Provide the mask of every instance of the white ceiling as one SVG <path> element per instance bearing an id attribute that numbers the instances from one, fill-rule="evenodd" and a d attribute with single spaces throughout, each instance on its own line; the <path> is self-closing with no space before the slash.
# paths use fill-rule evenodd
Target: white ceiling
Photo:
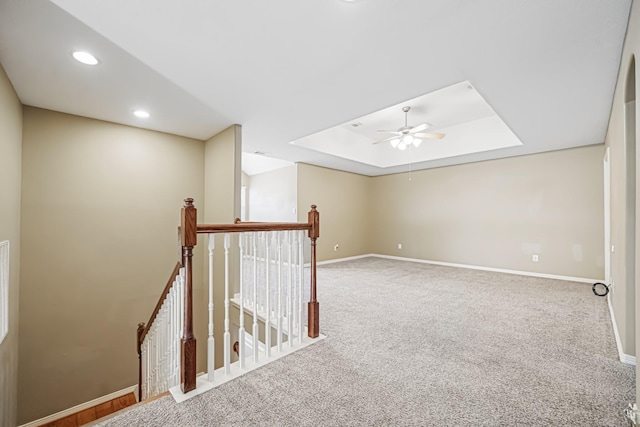
<path id="1" fill-rule="evenodd" d="M 243 172 L 250 176 L 256 175 L 294 165 L 294 163 L 279 159 L 258 154 L 243 152 L 242 155 L 242 168 Z"/>
<path id="2" fill-rule="evenodd" d="M 159 0 L 0 0 L 0 60 L 24 104 L 204 139 L 235 123 L 242 125 L 244 150 L 266 152 L 268 156 L 372 175 L 405 171 L 405 166 L 381 168 L 299 147 L 288 143 L 463 81 L 469 81 L 524 145 L 427 161 L 412 167 L 430 167 L 602 143 L 605 136 L 631 0 L 408 0 L 397 2 L 379 0 L 302 2 L 297 0 L 248 1 Z M 102 63 L 93 69 L 73 62 L 69 53 L 78 48 L 91 50 Z M 132 109 L 146 107 L 153 116 L 145 122 L 130 115 Z"/>
<path id="3" fill-rule="evenodd" d="M 306 148 L 382 168 L 411 164 L 427 164 L 432 160 L 448 158 L 503 148 L 520 146 L 523 144 L 467 80 L 431 93 L 373 113 L 300 139 L 290 143 Z M 426 131 L 445 134 L 444 139 L 422 139 L 418 147 L 411 146 L 404 151 L 394 148 L 384 141 L 393 134 L 383 133 L 379 130 L 392 130 L 396 131 L 405 126 L 405 117 L 409 128 L 423 124 L 431 125 Z M 404 115 L 403 106 L 410 106 L 410 111 Z"/>

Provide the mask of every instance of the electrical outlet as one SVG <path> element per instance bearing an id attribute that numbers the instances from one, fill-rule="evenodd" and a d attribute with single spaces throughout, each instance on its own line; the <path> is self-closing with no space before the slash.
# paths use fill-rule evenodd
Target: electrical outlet
<path id="1" fill-rule="evenodd" d="M 402 244 L 400 243 L 398 243 L 397 248 L 398 250 L 402 250 Z"/>
<path id="2" fill-rule="evenodd" d="M 539 258 L 537 254 L 533 254 L 535 255 L 532 255 L 532 261 L 534 262 L 538 262 L 539 260 Z"/>

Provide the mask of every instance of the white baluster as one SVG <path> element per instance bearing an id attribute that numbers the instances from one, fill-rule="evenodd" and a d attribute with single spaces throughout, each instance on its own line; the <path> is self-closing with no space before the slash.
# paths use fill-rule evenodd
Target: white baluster
<path id="1" fill-rule="evenodd" d="M 240 304 L 239 309 L 239 348 L 240 368 L 243 369 L 245 368 L 245 345 L 244 347 L 245 339 L 244 316 L 243 279 L 244 273 L 244 245 L 243 243 L 245 235 L 241 235 L 239 239 L 240 263 L 240 274 L 239 283 L 240 287 L 239 292 L 239 300 Z"/>
<path id="2" fill-rule="evenodd" d="M 265 273 L 263 268 L 264 266 L 261 260 L 264 260 L 265 240 L 265 232 L 257 232 L 258 240 L 258 246 L 257 250 L 258 264 L 258 276 L 262 279 Z M 257 299 L 258 297 L 258 312 L 264 313 L 265 306 L 264 289 L 264 282 L 260 279 L 258 282 Z"/>
<path id="3" fill-rule="evenodd" d="M 291 337 L 295 337 L 297 334 L 297 317 L 298 312 L 297 307 L 297 245 L 298 234 L 297 231 L 290 231 L 292 238 L 292 256 L 290 270 L 292 278 L 292 292 L 291 290 L 292 296 L 291 306 L 292 310 L 291 314 L 292 318 L 292 326 Z"/>
<path id="4" fill-rule="evenodd" d="M 147 345 L 147 395 L 149 398 L 151 394 L 152 384 L 152 376 L 153 372 L 152 359 L 152 352 L 153 348 L 152 343 L 153 339 L 151 335 L 149 335 Z M 152 331 L 150 327 L 148 334 L 152 334 Z"/>
<path id="5" fill-rule="evenodd" d="M 239 233 L 238 236 L 240 252 L 240 286 L 243 286 L 244 267 L 249 256 L 247 241 L 247 233 Z M 240 292 L 240 294 L 244 299 L 240 302 L 242 306 L 246 306 L 247 304 L 248 293 L 246 289 L 242 289 L 243 292 Z"/>
<path id="6" fill-rule="evenodd" d="M 165 322 L 164 326 L 165 334 L 164 359 L 165 375 L 165 389 L 168 390 L 172 384 L 171 385 L 172 367 L 171 360 L 172 350 L 171 329 L 172 325 L 171 320 L 171 306 L 172 304 L 170 291 L 167 295 L 165 311 Z"/>
<path id="7" fill-rule="evenodd" d="M 150 364 L 149 357 L 149 340 L 147 339 L 145 343 L 145 377 L 144 398 L 150 397 L 149 396 L 150 377 L 149 362 Z"/>
<path id="8" fill-rule="evenodd" d="M 168 320 L 167 316 L 168 305 L 165 299 L 165 305 L 163 305 L 162 324 L 160 325 L 162 330 L 161 334 L 162 336 L 162 354 L 161 358 L 162 374 L 161 388 L 164 390 L 168 390 L 168 377 L 170 369 L 168 365 L 168 354 L 170 350 L 168 343 Z"/>
<path id="9" fill-rule="evenodd" d="M 245 252 L 245 257 L 248 263 L 249 260 L 250 262 L 250 249 L 251 247 L 249 239 L 250 239 L 249 234 L 250 233 L 243 233 L 242 235 L 244 236 L 245 242 L 244 248 Z M 248 287 L 244 289 L 245 301 L 244 306 L 245 306 L 249 307 L 250 305 L 251 300 L 250 299 L 251 287 Z"/>
<path id="10" fill-rule="evenodd" d="M 253 252 L 253 325 L 252 329 L 253 337 L 253 361 L 257 363 L 259 359 L 259 352 L 258 341 L 259 329 L 257 313 L 258 309 L 258 272 L 257 265 L 258 267 L 257 248 L 257 233 L 251 233 Z"/>
<path id="11" fill-rule="evenodd" d="M 165 352 L 165 330 L 164 307 L 164 303 L 160 310 L 158 324 L 159 346 L 158 374 L 158 385 L 159 389 L 164 387 L 165 383 L 165 366 L 164 362 Z"/>
<path id="12" fill-rule="evenodd" d="M 156 322 L 154 322 L 154 379 L 153 383 L 154 387 L 153 390 L 154 394 L 158 394 L 158 383 L 160 380 L 160 345 L 161 345 L 160 341 L 159 324 Z"/>
<path id="13" fill-rule="evenodd" d="M 151 371 L 150 376 L 150 395 L 153 396 L 155 384 L 156 376 L 156 366 L 155 359 L 156 349 L 155 328 L 151 328 L 150 352 L 150 367 Z"/>
<path id="14" fill-rule="evenodd" d="M 157 380 L 156 378 L 157 391 L 159 394 L 162 383 L 163 377 L 162 362 L 163 350 L 163 345 L 162 322 L 164 320 L 160 316 L 160 320 L 157 324 L 157 330 L 156 328 L 157 337 L 157 358 L 156 362 L 157 366 Z"/>
<path id="15" fill-rule="evenodd" d="M 266 281 L 265 288 L 265 306 L 265 335 L 266 357 L 271 357 L 271 312 L 270 301 L 271 297 L 270 280 L 270 243 L 271 243 L 270 239 L 271 235 L 276 236 L 272 233 L 265 233 L 265 277 Z"/>
<path id="16" fill-rule="evenodd" d="M 171 387 L 172 369 L 172 342 L 171 338 L 172 333 L 171 312 L 172 301 L 171 288 L 166 296 L 164 307 L 163 306 L 165 319 L 164 326 L 165 341 L 164 350 L 164 363 L 163 361 L 165 376 L 165 389 L 167 390 Z"/>
<path id="17" fill-rule="evenodd" d="M 150 369 L 149 376 L 149 394 L 151 395 L 153 389 L 154 373 L 155 368 L 154 361 L 154 348 L 153 325 L 149 331 L 150 336 L 149 337 L 149 371 Z"/>
<path id="18" fill-rule="evenodd" d="M 157 361 L 158 357 L 157 358 L 158 350 L 158 344 L 157 339 L 158 341 L 157 330 L 157 324 L 154 323 L 152 337 L 153 352 L 152 353 L 153 362 L 152 381 L 152 394 L 155 394 L 157 389 L 158 365 Z"/>
<path id="19" fill-rule="evenodd" d="M 303 254 L 304 234 L 304 230 L 299 230 L 298 235 L 298 304 L 298 325 L 299 341 L 302 345 L 304 333 L 303 332 L 304 328 L 303 313 L 303 302 L 304 280 L 304 269 Z"/>
<path id="20" fill-rule="evenodd" d="M 208 312 L 209 316 L 208 333 L 208 346 L 207 361 L 208 381 L 213 382 L 214 378 L 215 362 L 215 351 L 214 328 L 214 306 L 213 302 L 214 280 L 214 258 L 215 238 L 215 234 L 209 234 L 208 237 L 209 263 L 209 293 Z"/>
<path id="21" fill-rule="evenodd" d="M 174 337 L 173 352 L 174 350 L 173 367 L 174 377 L 173 384 L 174 386 L 180 383 L 179 379 L 180 371 L 179 365 L 180 363 L 180 324 L 179 319 L 182 317 L 180 313 L 180 297 L 181 293 L 180 282 L 180 276 L 178 275 L 175 280 L 174 285 L 174 314 L 173 331 Z"/>
<path id="22" fill-rule="evenodd" d="M 155 325 L 152 325 L 151 332 L 151 339 L 150 343 L 151 347 L 151 362 L 150 366 L 152 370 L 151 373 L 151 379 L 150 383 L 151 393 L 153 394 L 155 390 L 156 372 L 157 372 L 156 357 L 156 329 Z"/>
<path id="23" fill-rule="evenodd" d="M 225 263 L 225 297 L 224 305 L 225 309 L 224 332 L 224 360 L 225 374 L 230 375 L 230 355 L 231 351 L 230 340 L 230 331 L 229 308 L 229 258 L 230 240 L 230 236 L 227 232 L 224 237 Z"/>
<path id="24" fill-rule="evenodd" d="M 148 376 L 147 385 L 147 397 L 151 397 L 152 389 L 152 376 L 153 372 L 152 359 L 152 352 L 153 348 L 152 343 L 152 337 L 149 337 L 147 348 L 147 361 L 148 359 L 147 366 L 148 366 L 147 371 L 147 378 Z M 151 328 L 148 333 L 152 333 Z"/>
<path id="25" fill-rule="evenodd" d="M 163 357 L 164 375 L 164 386 L 165 390 L 168 390 L 170 386 L 172 372 L 171 357 L 172 350 L 171 333 L 171 294 L 169 290 L 166 296 L 165 302 L 163 306 L 164 314 L 164 321 L 163 325 L 165 340 L 163 347 L 164 351 Z"/>
<path id="26" fill-rule="evenodd" d="M 277 303 L 277 347 L 279 352 L 282 352 L 282 294 L 283 281 L 282 272 L 282 241 L 281 236 L 282 232 L 277 232 L 277 274 L 278 278 Z"/>
<path id="27" fill-rule="evenodd" d="M 177 291 L 178 299 L 178 335 L 181 339 L 184 323 L 184 290 L 186 270 L 183 266 L 180 271 L 178 279 L 178 293 Z M 177 358 L 176 368 L 179 373 L 180 371 L 180 349 L 181 343 L 179 338 L 178 342 L 177 353 L 178 357 Z M 178 381 L 180 381 L 179 377 L 178 375 Z"/>
<path id="28" fill-rule="evenodd" d="M 146 336 L 141 347 L 142 353 L 141 357 L 142 363 L 142 373 L 143 383 L 141 384 L 142 394 L 141 398 L 146 400 L 148 393 L 147 394 L 148 383 L 148 358 L 147 360 L 148 353 L 147 349 L 148 345 L 148 340 Z"/>
<path id="29" fill-rule="evenodd" d="M 146 358 L 145 367 L 145 398 L 151 397 L 149 396 L 150 390 L 150 379 L 151 381 L 150 372 L 150 349 L 149 344 L 150 340 L 148 338 L 145 345 L 145 360 Z"/>
<path id="30" fill-rule="evenodd" d="M 158 320 L 157 318 L 157 358 L 156 362 L 157 366 L 157 377 L 156 381 L 158 390 L 159 390 L 162 384 L 163 376 L 163 368 L 162 364 L 163 350 L 163 338 L 162 329 L 163 324 L 162 313 L 160 309 Z"/>
<path id="31" fill-rule="evenodd" d="M 293 291 L 294 287 L 293 280 L 293 274 L 294 270 L 293 265 L 293 250 L 292 239 L 293 231 L 287 232 L 288 236 L 288 260 L 289 264 L 288 283 L 287 301 L 288 341 L 289 348 L 293 348 L 293 304 L 294 298 Z"/>
<path id="32" fill-rule="evenodd" d="M 179 276 L 175 279 L 173 293 L 174 291 L 174 308 L 173 333 L 174 337 L 173 344 L 173 351 L 174 355 L 173 360 L 173 373 L 174 371 L 173 384 L 174 386 L 179 384 L 179 376 L 180 368 L 179 370 L 180 340 L 179 318 L 180 316 L 179 312 L 180 302 L 180 287 Z"/>
<path id="33" fill-rule="evenodd" d="M 162 351 L 161 344 L 161 332 L 160 323 L 154 323 L 155 327 L 154 337 L 155 336 L 155 368 L 154 394 L 159 394 L 159 385 L 161 381 L 161 357 Z"/>
<path id="34" fill-rule="evenodd" d="M 164 320 L 161 313 L 160 321 L 158 323 L 157 333 L 158 335 L 158 348 L 157 346 L 158 353 L 157 366 L 158 364 L 157 386 L 158 394 L 163 385 L 164 376 L 163 367 L 164 344 L 164 340 L 163 327 Z"/>
<path id="35" fill-rule="evenodd" d="M 170 368 L 170 387 L 176 386 L 175 377 L 175 360 L 176 356 L 175 349 L 176 348 L 175 344 L 177 339 L 175 331 L 177 298 L 176 299 L 175 290 L 177 285 L 177 281 L 175 279 L 170 290 L 171 299 L 170 316 L 171 316 L 170 327 L 170 358 L 169 362 Z"/>

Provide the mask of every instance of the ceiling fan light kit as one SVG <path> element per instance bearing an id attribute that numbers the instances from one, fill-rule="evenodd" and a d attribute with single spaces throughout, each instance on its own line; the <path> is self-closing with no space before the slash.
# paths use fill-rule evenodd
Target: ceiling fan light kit
<path id="1" fill-rule="evenodd" d="M 410 106 L 406 106 L 401 109 L 405 114 L 405 125 L 396 131 L 382 130 L 378 132 L 391 133 L 395 135 L 386 139 L 373 143 L 376 144 L 388 141 L 392 147 L 403 151 L 410 146 L 419 147 L 423 138 L 431 138 L 442 139 L 445 135 L 441 133 L 423 133 L 423 131 L 433 126 L 427 122 L 416 126 L 409 126 L 407 116 L 411 108 Z"/>

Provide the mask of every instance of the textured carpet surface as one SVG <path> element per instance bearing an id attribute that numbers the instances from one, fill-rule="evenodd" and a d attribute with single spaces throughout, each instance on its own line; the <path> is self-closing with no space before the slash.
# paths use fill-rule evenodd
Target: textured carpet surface
<path id="1" fill-rule="evenodd" d="M 495 273 L 374 258 L 356 260 L 318 267 L 318 297 L 321 309 L 321 330 L 327 339 L 178 405 L 169 395 L 99 424 L 106 426 L 364 426 L 625 426 L 622 409 L 635 399 L 635 368 L 619 363 L 606 298 L 594 296 L 587 284 Z"/>

